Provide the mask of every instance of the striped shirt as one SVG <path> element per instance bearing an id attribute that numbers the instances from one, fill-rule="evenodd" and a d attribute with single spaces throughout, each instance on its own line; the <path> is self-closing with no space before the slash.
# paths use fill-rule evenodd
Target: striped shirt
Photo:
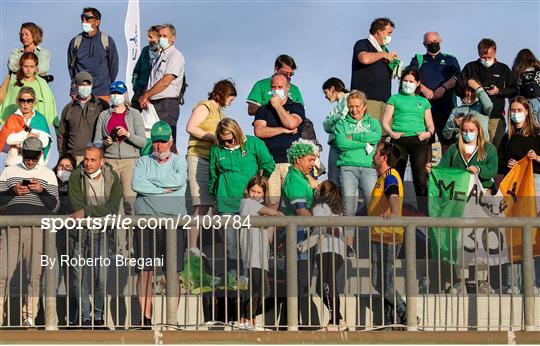
<path id="1" fill-rule="evenodd" d="M 55 214 L 59 207 L 59 200 L 57 180 L 54 172 L 44 165 L 38 165 L 32 169 L 26 168 L 22 162 L 18 164 L 6 167 L 0 175 L 0 205 L 6 205 L 8 214 L 11 215 L 42 215 Z M 13 188 L 24 180 L 30 180 L 34 178 L 38 179 L 43 189 L 41 193 L 31 192 L 24 195 L 16 195 Z"/>

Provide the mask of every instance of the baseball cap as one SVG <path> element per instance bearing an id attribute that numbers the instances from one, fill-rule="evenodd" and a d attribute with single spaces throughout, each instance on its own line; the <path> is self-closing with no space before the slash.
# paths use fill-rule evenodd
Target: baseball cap
<path id="1" fill-rule="evenodd" d="M 169 124 L 168 124 L 164 121 L 158 121 L 152 126 L 151 133 L 151 140 L 152 142 L 161 141 L 159 140 L 168 142 L 171 139 L 172 135 L 172 130 Z"/>
<path id="2" fill-rule="evenodd" d="M 91 74 L 89 72 L 85 71 L 80 71 L 82 72 L 77 73 L 75 77 L 75 83 L 77 84 L 81 84 L 85 81 L 87 81 L 91 83 L 92 85 L 93 81 L 93 78 Z"/>
<path id="3" fill-rule="evenodd" d="M 42 142 L 36 137 L 29 137 L 24 140 L 24 141 L 22 145 L 22 154 L 23 158 L 28 159 L 35 159 L 39 158 L 40 155 L 43 148 Z"/>
<path id="4" fill-rule="evenodd" d="M 123 94 L 127 92 L 127 88 L 124 82 L 120 81 L 113 81 L 115 82 L 111 83 L 109 91 L 111 92 L 109 93 L 119 93 Z"/>

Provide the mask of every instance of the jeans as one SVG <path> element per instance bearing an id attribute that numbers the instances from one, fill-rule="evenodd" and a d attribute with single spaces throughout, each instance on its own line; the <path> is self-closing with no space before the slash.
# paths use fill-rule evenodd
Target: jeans
<path id="1" fill-rule="evenodd" d="M 340 171 L 338 167 L 337 166 L 337 162 L 340 152 L 340 151 L 334 144 L 330 144 L 329 146 L 328 163 L 327 168 L 328 166 L 328 180 L 333 181 L 336 185 L 340 186 Z"/>
<path id="2" fill-rule="evenodd" d="M 384 317 L 384 325 L 393 324 L 406 324 L 406 305 L 403 299 L 399 293 L 394 287 L 393 278 L 394 274 L 393 270 L 394 258 L 398 257 L 399 252 L 401 245 L 397 244 L 388 244 L 372 241 L 371 246 L 371 268 L 372 282 L 373 286 L 381 295 L 384 294 L 384 303 L 382 304 L 384 309 L 381 313 Z M 396 316 L 394 316 L 394 307 L 396 311 Z M 380 296 L 378 301 L 381 301 Z"/>
<path id="3" fill-rule="evenodd" d="M 392 139 L 391 142 L 396 144 L 400 150 L 400 157 L 396 165 L 396 169 L 404 181 L 404 177 L 407 164 L 410 156 L 411 169 L 417 202 L 417 210 L 427 216 L 427 181 L 428 177 L 425 168 L 428 158 L 428 140 L 420 141 L 417 136 L 411 136 L 409 137 L 402 137 L 396 140 Z"/>
<path id="4" fill-rule="evenodd" d="M 75 266 L 70 266 L 71 272 L 71 288 L 79 298 L 81 322 L 92 321 L 91 310 L 91 304 L 93 307 L 93 316 L 94 320 L 104 320 L 104 290 L 107 273 L 107 266 L 103 265 L 104 259 L 108 258 L 107 251 L 107 238 L 105 232 L 94 232 L 87 230 L 82 230 L 79 239 L 70 238 L 73 247 L 73 258 L 96 259 L 95 265 Z M 73 323 L 77 321 L 77 316 L 70 316 L 70 322 Z M 89 296 L 92 295 L 92 304 Z M 103 260 L 97 261 L 98 257 Z"/>
<path id="5" fill-rule="evenodd" d="M 340 174 L 341 186 L 343 193 L 343 216 L 355 216 L 357 211 L 358 204 L 359 188 L 360 189 L 364 198 L 364 205 L 369 205 L 371 198 L 371 194 L 377 180 L 377 174 L 374 168 L 349 166 L 342 166 L 340 169 Z M 355 227 L 346 228 L 346 236 L 354 236 Z"/>

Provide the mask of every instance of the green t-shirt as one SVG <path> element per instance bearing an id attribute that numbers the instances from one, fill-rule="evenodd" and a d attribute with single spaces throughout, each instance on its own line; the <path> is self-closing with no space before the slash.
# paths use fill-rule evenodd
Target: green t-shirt
<path id="1" fill-rule="evenodd" d="M 416 95 L 408 95 L 399 93 L 393 95 L 388 99 L 387 104 L 394 106 L 394 112 L 391 127 L 393 132 L 400 132 L 404 133 L 403 137 L 417 136 L 417 132 L 426 132 L 426 127 L 424 114 L 426 110 L 432 108 L 429 102 L 426 98 Z"/>
<path id="2" fill-rule="evenodd" d="M 305 203 L 307 209 L 311 209 L 313 205 L 313 191 L 306 176 L 300 171 L 292 166 L 290 166 L 282 187 L 282 197 L 280 209 L 287 216 L 293 216 L 297 215 L 293 205 L 297 203 Z"/>
<path id="3" fill-rule="evenodd" d="M 247 102 L 256 104 L 260 106 L 266 105 L 270 100 L 272 96 L 271 93 L 271 77 L 257 81 L 248 96 Z M 294 102 L 304 105 L 303 101 L 302 96 L 298 87 L 291 83 L 288 97 Z"/>

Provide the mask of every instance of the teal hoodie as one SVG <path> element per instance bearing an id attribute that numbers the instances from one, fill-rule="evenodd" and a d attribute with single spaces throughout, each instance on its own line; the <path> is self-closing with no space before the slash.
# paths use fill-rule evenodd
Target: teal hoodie
<path id="1" fill-rule="evenodd" d="M 345 118 L 339 120 L 335 126 L 335 142 L 337 147 L 341 152 L 337 161 L 337 167 L 345 166 L 372 167 L 372 162 L 375 152 L 377 144 L 381 138 L 382 130 L 379 121 L 373 118 L 366 112 L 364 117 L 359 121 L 352 118 L 349 113 Z M 365 146 L 369 143 L 373 146 L 372 150 L 368 153 Z"/>

